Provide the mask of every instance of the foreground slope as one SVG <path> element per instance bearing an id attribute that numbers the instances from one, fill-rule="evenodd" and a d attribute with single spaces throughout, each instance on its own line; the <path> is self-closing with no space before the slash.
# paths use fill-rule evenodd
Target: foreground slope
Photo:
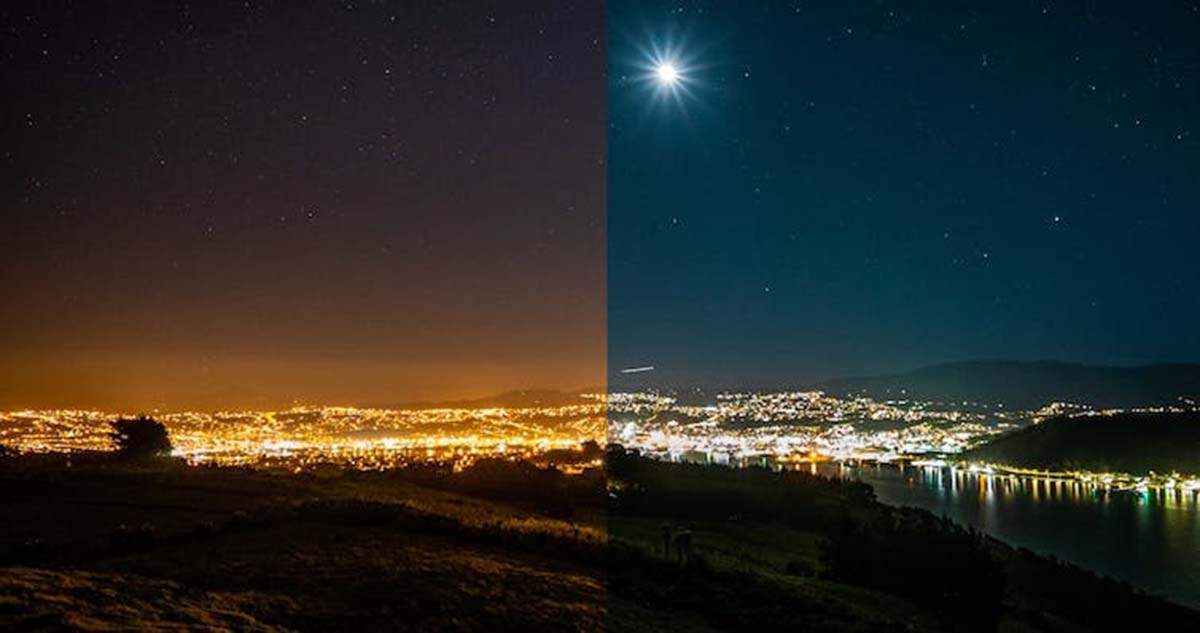
<path id="1" fill-rule="evenodd" d="M 582 507 L 573 521 L 548 518 L 538 504 L 497 502 L 415 484 L 397 476 L 347 474 L 324 478 L 268 474 L 234 469 L 72 466 L 0 471 L 0 500 L 6 521 L 0 522 L 0 630 L 107 630 L 179 628 L 183 630 L 498 630 L 520 625 L 528 630 L 598 630 L 604 627 L 603 534 Z"/>
<path id="2" fill-rule="evenodd" d="M 919 511 L 888 508 L 874 502 L 870 488 L 801 474 L 666 464 L 614 450 L 606 472 L 596 469 L 574 477 L 522 463 L 491 461 L 458 472 L 442 468 L 415 468 L 383 473 L 320 471 L 322 476 L 177 465 L 136 466 L 99 459 L 19 458 L 0 465 L 0 630 L 83 630 L 496 631 L 914 631 L 1088 631 L 1128 625 L 1129 613 L 1187 631 L 1200 626 L 1197 613 L 1004 545 Z M 662 552 L 663 527 L 690 533 L 693 544 L 685 560 Z"/>

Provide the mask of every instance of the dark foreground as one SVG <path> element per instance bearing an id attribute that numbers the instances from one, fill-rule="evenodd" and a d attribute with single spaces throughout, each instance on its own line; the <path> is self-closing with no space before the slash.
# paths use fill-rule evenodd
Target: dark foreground
<path id="1" fill-rule="evenodd" d="M 115 462 L 102 456 L 80 457 L 8 458 L 0 468 L 0 630 L 477 630 L 1079 631 L 1124 629 L 1136 622 L 1178 630 L 1200 630 L 1200 615 L 1074 568 L 1017 551 L 919 511 L 895 510 L 874 503 L 869 488 L 802 475 L 665 464 L 613 451 L 607 468 L 571 477 L 525 464 L 489 462 L 460 473 L 429 467 L 386 473 L 291 474 Z M 663 553 L 663 533 L 691 535 L 687 561 Z"/>

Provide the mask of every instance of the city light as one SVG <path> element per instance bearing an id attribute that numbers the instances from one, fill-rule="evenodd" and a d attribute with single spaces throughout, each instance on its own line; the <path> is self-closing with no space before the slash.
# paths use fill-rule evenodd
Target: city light
<path id="1" fill-rule="evenodd" d="M 154 414 L 170 430 L 175 455 L 193 464 L 238 465 L 299 471 L 319 467 L 374 470 L 432 461 L 463 467 L 486 456 L 542 462 L 548 452 L 575 449 L 585 442 L 620 444 L 648 456 L 671 461 L 783 467 L 831 461 L 846 462 L 904 463 L 931 469 L 957 468 L 974 476 L 1016 476 L 1075 480 L 1109 489 L 1167 488 L 1200 491 L 1200 474 L 1044 472 L 1001 464 L 965 463 L 957 456 L 1002 434 L 1057 416 L 1107 416 L 1126 412 L 1058 402 L 1032 411 L 1015 411 L 984 403 L 842 398 L 818 391 L 721 393 L 705 404 L 684 404 L 671 395 L 642 392 L 585 395 L 574 405 L 535 407 L 380 409 L 341 407 L 300 407 L 279 411 L 178 412 Z M 110 450 L 109 423 L 121 415 L 113 412 L 69 410 L 0 412 L 0 445 L 25 453 Z M 1138 409 L 1162 413 L 1170 408 Z"/>
<path id="2" fill-rule="evenodd" d="M 575 405 L 552 407 L 463 409 L 449 408 L 399 410 L 334 407 L 301 407 L 280 411 L 258 412 L 248 411 L 163 413 L 153 415 L 169 429 L 176 456 L 194 464 L 242 465 L 300 470 L 319 465 L 332 465 L 350 469 L 379 470 L 422 461 L 449 462 L 462 467 L 480 458 L 498 456 L 536 460 L 550 450 L 576 449 L 585 441 L 603 442 L 605 424 L 603 396 L 592 396 Z M 0 413 L 0 444 L 24 453 L 65 452 L 110 449 L 109 422 L 121 415 L 100 411 L 55 410 Z"/>

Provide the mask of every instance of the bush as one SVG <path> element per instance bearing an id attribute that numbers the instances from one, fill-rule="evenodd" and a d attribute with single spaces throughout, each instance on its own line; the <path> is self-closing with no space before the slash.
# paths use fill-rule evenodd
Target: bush
<path id="1" fill-rule="evenodd" d="M 114 551 L 123 553 L 142 552 L 152 549 L 158 542 L 157 531 L 151 523 L 147 522 L 135 528 L 131 528 L 126 525 L 122 524 L 110 534 L 110 546 Z"/>
<path id="2" fill-rule="evenodd" d="M 192 537 L 201 540 L 209 538 L 216 532 L 217 528 L 215 524 L 211 521 L 200 521 L 192 527 L 191 534 Z"/>
<path id="3" fill-rule="evenodd" d="M 7 446 L 0 444 L 0 469 L 4 469 L 10 466 L 11 463 L 14 462 L 19 455 L 19 452 Z"/>
<path id="4" fill-rule="evenodd" d="M 815 571 L 812 565 L 806 561 L 798 559 L 793 559 L 788 561 L 785 567 L 785 573 L 792 576 L 803 577 L 811 577 L 815 575 Z"/>
<path id="5" fill-rule="evenodd" d="M 1004 612 L 1005 580 L 1001 566 L 991 555 L 988 544 L 980 533 L 971 528 L 964 528 L 945 518 L 939 519 L 928 513 L 909 509 L 887 509 L 879 517 L 863 522 L 844 515 L 841 526 L 822 543 L 822 575 L 828 579 L 877 589 L 934 607 L 951 620 L 971 623 L 973 631 L 993 631 Z"/>
<path id="6" fill-rule="evenodd" d="M 685 566 L 688 571 L 695 574 L 705 575 L 713 572 L 713 567 L 706 557 L 698 553 L 690 553 L 687 557 Z"/>
<path id="7" fill-rule="evenodd" d="M 32 538 L 10 545 L 4 557 L 0 561 L 5 565 L 15 564 L 20 565 L 41 565 L 52 561 L 56 557 L 58 552 L 39 538 Z"/>
<path id="8" fill-rule="evenodd" d="M 129 458 L 140 459 L 169 456 L 172 450 L 172 446 L 167 430 L 163 424 L 147 416 L 140 416 L 135 418 L 120 418 L 111 423 L 110 437 L 119 453 Z"/>

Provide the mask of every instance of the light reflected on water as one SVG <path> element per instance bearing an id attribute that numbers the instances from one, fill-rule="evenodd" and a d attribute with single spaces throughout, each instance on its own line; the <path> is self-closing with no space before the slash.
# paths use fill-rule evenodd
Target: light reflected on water
<path id="1" fill-rule="evenodd" d="M 827 464 L 820 467 L 821 474 L 859 480 L 872 485 L 881 503 L 919 507 L 980 529 L 1015 546 L 1023 546 L 1129 582 L 1136 587 L 1200 608 L 1200 496 L 1196 490 L 1153 488 L 1142 490 L 1110 490 L 1100 483 L 1061 478 L 977 472 L 961 468 L 916 466 Z"/>

